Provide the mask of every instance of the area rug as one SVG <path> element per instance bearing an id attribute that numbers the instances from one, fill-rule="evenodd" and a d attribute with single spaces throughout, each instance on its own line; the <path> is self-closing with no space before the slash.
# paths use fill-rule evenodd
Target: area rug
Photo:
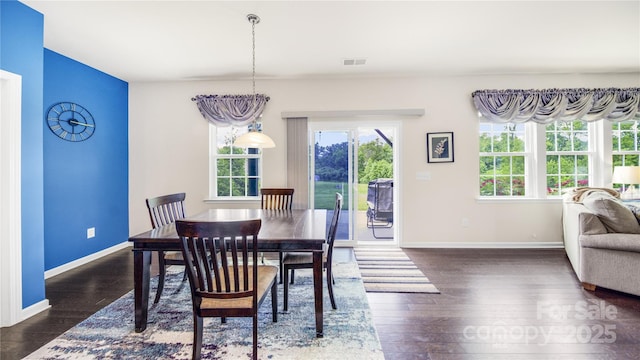
<path id="1" fill-rule="evenodd" d="M 358 269 L 354 262 L 334 264 L 335 285 L 334 289 L 338 310 L 331 309 L 325 284 L 324 338 L 316 338 L 312 279 L 311 270 L 296 270 L 296 283 L 290 286 L 289 312 L 285 313 L 279 312 L 277 324 L 272 322 L 270 298 L 266 298 L 259 311 L 258 359 L 384 359 Z M 179 267 L 169 267 L 163 294 L 159 303 L 149 309 L 149 321 L 146 331 L 139 333 L 134 332 L 134 315 L 133 292 L 127 294 L 25 358 L 28 359 L 191 359 L 193 323 L 190 294 L 188 282 L 182 283 L 182 273 Z M 205 319 L 202 354 L 202 359 L 251 359 L 252 334 L 252 323 L 250 318 L 228 318 L 226 324 L 221 324 L 220 319 Z M 154 295 L 157 279 L 153 278 L 150 294 Z M 282 290 L 279 291 L 278 309 L 282 309 Z"/>
<path id="2" fill-rule="evenodd" d="M 364 286 L 367 292 L 387 292 L 410 293 L 440 293 L 439 291 L 423 273 L 400 248 L 355 248 L 354 251 L 358 266 L 360 270 Z"/>

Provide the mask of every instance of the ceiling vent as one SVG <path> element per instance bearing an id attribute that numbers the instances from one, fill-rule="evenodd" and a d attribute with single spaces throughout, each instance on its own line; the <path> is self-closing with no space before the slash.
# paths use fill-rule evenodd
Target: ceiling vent
<path id="1" fill-rule="evenodd" d="M 346 66 L 365 65 L 366 63 L 366 59 L 364 58 L 351 58 L 347 59 L 343 59 L 343 64 Z"/>

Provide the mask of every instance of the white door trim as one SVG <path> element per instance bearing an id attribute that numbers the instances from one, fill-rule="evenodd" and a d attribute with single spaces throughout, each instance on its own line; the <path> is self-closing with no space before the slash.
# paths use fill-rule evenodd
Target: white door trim
<path id="1" fill-rule="evenodd" d="M 394 178 L 397 184 L 400 184 L 398 174 L 401 174 L 402 164 L 400 155 L 402 152 L 402 122 L 397 119 L 376 119 L 368 117 L 358 118 L 359 119 L 347 118 L 342 119 L 324 118 L 319 120 L 311 118 L 308 119 L 308 123 L 309 151 L 312 151 L 314 142 L 313 134 L 317 131 L 342 131 L 357 132 L 358 128 L 393 127 L 396 129 L 395 139 L 393 147 L 394 165 Z M 382 241 L 363 241 L 357 238 L 346 241 L 338 241 L 335 246 L 351 246 L 377 244 L 375 245 L 401 246 L 402 232 L 401 220 L 402 218 L 400 203 L 402 201 L 398 200 L 394 202 L 394 219 L 395 223 L 393 240 L 386 242 Z M 401 194 L 401 186 L 394 186 L 394 199 L 402 199 Z M 315 168 L 314 160 L 314 156 L 310 156 L 310 160 L 309 169 Z M 357 197 L 357 193 L 350 182 L 349 191 Z M 350 163 L 352 158 L 357 158 L 357 148 L 354 154 L 349 153 Z M 350 223 L 350 234 L 354 234 L 352 231 L 354 223 L 351 218 Z M 314 190 L 310 185 L 309 193 L 311 198 Z M 310 182 L 314 180 L 310 178 Z"/>
<path id="2" fill-rule="evenodd" d="M 0 327 L 10 326 L 22 320 L 22 270 L 21 205 L 21 109 L 22 79 L 20 75 L 0 70 L 0 215 Z"/>

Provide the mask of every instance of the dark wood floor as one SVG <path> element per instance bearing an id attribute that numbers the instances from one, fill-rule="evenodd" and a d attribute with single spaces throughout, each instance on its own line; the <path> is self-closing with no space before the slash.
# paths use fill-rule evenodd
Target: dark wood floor
<path id="1" fill-rule="evenodd" d="M 94 261 L 89 264 L 82 266 L 46 280 L 46 296 L 51 306 L 49 309 L 13 326 L 0 329 L 0 359 L 5 360 L 21 359 L 42 346 L 102 308 L 133 289 L 133 257 L 131 249 L 127 248 Z"/>
<path id="2" fill-rule="evenodd" d="M 589 293 L 580 287 L 563 250 L 404 249 L 407 253 L 440 290 L 442 294 L 427 294 L 367 293 L 376 327 L 387 360 L 439 359 L 640 359 L 640 298 L 602 289 Z M 123 250 L 90 264 L 47 280 L 47 296 L 53 308 L 15 326 L 0 329 L 1 349 L 0 360 L 21 359 L 102 307 L 132 289 L 132 256 L 130 250 Z M 348 249 L 336 249 L 336 258 L 341 260 L 353 258 Z M 590 315 L 596 319 L 580 319 Z"/>
<path id="3" fill-rule="evenodd" d="M 497 249 L 404 249 L 407 254 L 441 291 L 439 295 L 419 294 L 367 294 L 383 349 L 387 360 L 434 359 L 572 359 L 640 359 L 640 298 L 606 290 L 588 292 L 582 289 L 563 250 Z M 587 310 L 588 304 L 616 310 L 618 315 L 601 316 Z M 592 314 L 599 319 L 583 321 L 579 318 Z"/>

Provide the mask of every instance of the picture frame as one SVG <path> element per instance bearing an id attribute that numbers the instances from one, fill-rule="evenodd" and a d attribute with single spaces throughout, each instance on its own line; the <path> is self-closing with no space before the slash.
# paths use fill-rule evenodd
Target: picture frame
<path id="1" fill-rule="evenodd" d="M 427 154 L 427 159 L 428 163 L 439 163 L 454 162 L 454 132 L 435 132 L 426 134 Z"/>

